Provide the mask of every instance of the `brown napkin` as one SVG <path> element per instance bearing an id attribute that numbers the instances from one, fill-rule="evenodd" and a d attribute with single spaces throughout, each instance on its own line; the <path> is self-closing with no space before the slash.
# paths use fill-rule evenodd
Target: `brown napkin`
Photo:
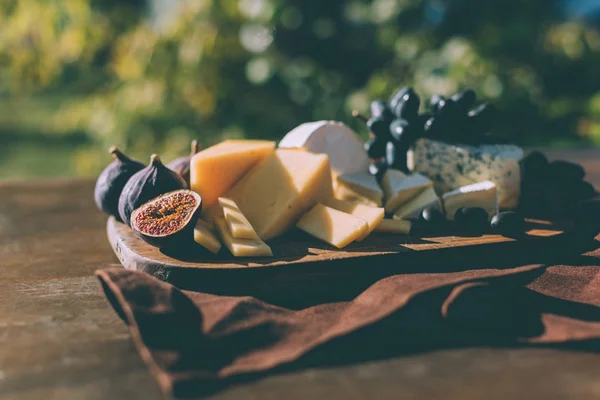
<path id="1" fill-rule="evenodd" d="M 232 381 L 257 377 L 261 372 L 318 365 L 356 362 L 442 348 L 479 345 L 509 346 L 532 345 L 542 346 L 553 345 L 597 351 L 600 347 L 600 249 L 572 259 L 571 265 L 532 265 L 503 270 L 488 269 L 443 273 L 422 273 L 395 275 L 379 280 L 351 301 L 327 303 L 297 310 L 269 304 L 252 297 L 229 297 L 181 290 L 142 273 L 113 268 L 97 272 L 107 296 L 117 312 L 128 325 L 139 353 L 166 392 L 179 397 L 207 394 Z"/>

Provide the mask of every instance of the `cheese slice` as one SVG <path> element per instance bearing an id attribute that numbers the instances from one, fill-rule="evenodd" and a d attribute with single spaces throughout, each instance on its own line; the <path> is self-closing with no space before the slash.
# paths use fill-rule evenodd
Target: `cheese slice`
<path id="1" fill-rule="evenodd" d="M 197 223 L 194 229 L 194 240 L 199 244 L 211 252 L 215 254 L 219 253 L 222 246 L 218 238 L 207 223 L 200 219 Z"/>
<path id="2" fill-rule="evenodd" d="M 368 229 L 368 225 L 366 221 L 360 218 L 355 217 L 349 214 L 321 204 L 317 204 L 297 222 L 297 227 L 315 237 L 320 239 L 333 246 L 339 248 L 343 248 L 355 240 L 363 236 Z"/>
<path id="3" fill-rule="evenodd" d="M 393 219 L 407 219 L 416 217 L 424 209 L 431 206 L 437 208 L 441 208 L 439 199 L 433 187 L 429 187 L 402 206 L 393 214 Z"/>
<path id="4" fill-rule="evenodd" d="M 233 200 L 221 197 L 218 200 L 230 232 L 234 238 L 245 239 L 260 239 L 258 235 L 250 223 L 240 210 L 236 203 Z"/>
<path id="5" fill-rule="evenodd" d="M 364 149 L 364 144 L 352 129 L 340 122 L 323 120 L 315 122 L 305 123 L 300 125 L 285 135 L 279 144 L 279 148 L 303 148 L 314 153 L 323 153 L 329 156 L 332 172 L 334 176 L 351 173 L 360 172 L 368 172 L 368 166 L 369 162 L 368 157 Z"/>
<path id="6" fill-rule="evenodd" d="M 203 209 L 206 210 L 216 203 L 218 198 L 228 190 L 254 166 L 274 152 L 275 143 L 271 141 L 255 140 L 227 140 L 202 151 L 193 156 L 190 162 L 190 188 L 202 196 Z"/>
<path id="7" fill-rule="evenodd" d="M 339 175 L 334 181 L 334 193 L 335 197 L 342 200 L 353 201 L 372 206 L 379 207 L 382 205 L 383 193 L 377 182 L 376 178 L 367 172 L 358 172 L 358 173 Z"/>
<path id="8" fill-rule="evenodd" d="M 432 181 L 425 177 L 416 173 L 409 176 L 398 170 L 389 169 L 384 176 L 382 180 L 382 185 L 385 196 L 385 212 L 392 213 L 429 187 L 433 186 Z"/>
<path id="9" fill-rule="evenodd" d="M 287 149 L 279 149 L 254 168 L 247 174 L 224 196 L 234 201 L 261 238 L 267 240 L 285 233 L 289 228 L 293 227 L 302 215 L 316 204 L 333 196 L 331 174 L 327 155 Z"/>
<path id="10" fill-rule="evenodd" d="M 333 199 L 326 200 L 323 204 L 327 206 L 349 214 L 355 217 L 360 218 L 366 221 L 368 225 L 368 229 L 363 236 L 355 240 L 360 241 L 367 237 L 373 230 L 375 230 L 384 217 L 384 208 L 372 207 L 361 204 L 332 198 Z"/>
<path id="11" fill-rule="evenodd" d="M 224 217 L 215 217 L 214 222 L 217 230 L 223 242 L 232 254 L 237 257 L 249 257 L 268 256 L 272 256 L 271 248 L 263 241 L 259 239 L 242 239 L 234 238 L 229 230 Z"/>
<path id="12" fill-rule="evenodd" d="M 411 221 L 405 220 L 383 219 L 379 225 L 375 229 L 376 232 L 380 232 L 402 234 L 409 234 L 411 229 L 412 225 Z"/>
<path id="13" fill-rule="evenodd" d="M 453 220 L 457 210 L 462 207 L 480 207 L 486 210 L 491 218 L 497 211 L 497 189 L 495 183 L 488 180 L 464 186 L 447 193 L 442 196 L 443 207 L 449 220 Z"/>

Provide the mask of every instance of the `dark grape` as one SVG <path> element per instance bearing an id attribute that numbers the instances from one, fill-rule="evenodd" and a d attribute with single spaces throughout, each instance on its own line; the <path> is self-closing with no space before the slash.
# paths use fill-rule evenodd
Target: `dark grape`
<path id="1" fill-rule="evenodd" d="M 458 209 L 455 213 L 454 219 L 460 226 L 462 228 L 471 232 L 484 232 L 488 225 L 488 219 L 489 217 L 487 212 L 485 209 L 478 207 L 464 207 Z"/>
<path id="2" fill-rule="evenodd" d="M 400 89 L 392 96 L 392 97 L 390 101 L 390 109 L 393 111 L 402 100 L 405 95 L 409 93 L 415 93 L 413 89 L 409 87 L 405 87 Z"/>
<path id="3" fill-rule="evenodd" d="M 414 91 L 410 91 L 404 95 L 401 99 L 392 110 L 394 115 L 399 118 L 411 120 L 417 117 L 420 104 L 420 98 Z"/>
<path id="4" fill-rule="evenodd" d="M 445 223 L 445 218 L 442 212 L 436 207 L 428 207 L 423 209 L 420 215 L 420 220 L 433 226 L 440 227 Z"/>
<path id="5" fill-rule="evenodd" d="M 495 145 L 504 144 L 510 144 L 510 140 L 506 138 L 488 133 L 487 133 L 480 137 L 480 139 L 481 143 L 486 144 L 497 144 Z"/>
<path id="6" fill-rule="evenodd" d="M 476 96 L 475 92 L 471 89 L 467 89 L 463 91 L 455 94 L 450 98 L 453 100 L 466 112 L 473 106 L 476 100 Z"/>
<path id="7" fill-rule="evenodd" d="M 444 134 L 444 125 L 442 120 L 434 116 L 429 118 L 426 122 L 424 126 L 424 136 L 428 138 L 434 139 L 443 138 Z"/>
<path id="8" fill-rule="evenodd" d="M 386 145 L 387 141 L 378 137 L 374 137 L 367 140 L 365 143 L 364 147 L 370 159 L 377 159 L 385 157 L 386 151 L 385 153 Z"/>
<path id="9" fill-rule="evenodd" d="M 393 168 L 396 163 L 396 157 L 397 155 L 396 146 L 393 141 L 392 143 L 391 141 L 387 143 L 386 148 L 386 154 L 385 156 L 388 167 Z"/>
<path id="10" fill-rule="evenodd" d="M 549 163 L 545 155 L 538 151 L 533 151 L 524 158 L 520 163 L 521 173 L 522 177 L 525 182 L 530 183 L 537 180 L 544 179 L 547 177 Z"/>
<path id="11" fill-rule="evenodd" d="M 512 211 L 508 211 L 499 213 L 492 217 L 490 224 L 492 232 L 508 237 L 519 237 L 525 233 L 525 219 L 519 214 Z"/>
<path id="12" fill-rule="evenodd" d="M 370 106 L 371 118 L 382 119 L 386 121 L 390 121 L 393 119 L 393 115 L 386 101 L 379 99 L 371 102 Z"/>
<path id="13" fill-rule="evenodd" d="M 409 141 L 408 135 L 409 131 L 409 124 L 407 120 L 401 119 L 396 119 L 390 124 L 389 131 L 390 129 L 390 134 L 393 139 L 398 142 L 402 141 L 407 142 Z"/>
<path id="14" fill-rule="evenodd" d="M 375 176 L 378 182 L 380 183 L 388 168 L 388 166 L 386 162 L 382 160 L 381 161 L 373 162 L 369 164 L 369 171 L 371 175 Z"/>
<path id="15" fill-rule="evenodd" d="M 548 171 L 549 175 L 553 178 L 565 180 L 579 180 L 583 179 L 585 175 L 585 171 L 581 165 L 574 163 L 566 161 L 560 160 L 550 162 Z"/>
<path id="16" fill-rule="evenodd" d="M 367 125 L 369 129 L 375 136 L 385 140 L 389 137 L 389 127 L 390 121 L 386 120 L 381 117 L 371 118 L 367 121 Z"/>
<path id="17" fill-rule="evenodd" d="M 446 123 L 453 124 L 455 123 L 465 114 L 458 104 L 451 99 L 447 99 L 445 100 L 441 100 L 438 104 L 436 116 L 441 119 Z"/>
<path id="18" fill-rule="evenodd" d="M 440 94 L 435 94 L 431 97 L 430 102 L 430 106 L 432 110 L 432 111 L 437 112 L 439 102 L 446 99 L 445 98 L 445 97 Z"/>
<path id="19" fill-rule="evenodd" d="M 471 127 L 475 132 L 483 134 L 488 132 L 491 130 L 496 113 L 495 107 L 489 103 L 484 103 L 469 112 L 468 114 Z"/>

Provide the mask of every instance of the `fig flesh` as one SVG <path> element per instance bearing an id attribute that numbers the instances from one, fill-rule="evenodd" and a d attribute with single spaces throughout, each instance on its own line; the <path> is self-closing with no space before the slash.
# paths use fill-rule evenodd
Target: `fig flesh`
<path id="1" fill-rule="evenodd" d="M 191 151 L 188 156 L 180 157 L 174 160 L 167 164 L 167 167 L 176 173 L 184 179 L 189 187 L 190 181 L 190 162 L 192 157 L 199 152 L 199 143 L 194 139 L 191 143 Z"/>
<path id="2" fill-rule="evenodd" d="M 186 189 L 187 185 L 181 177 L 163 165 L 158 156 L 153 154 L 149 165 L 132 176 L 124 187 L 119 199 L 119 214 L 123 222 L 131 226 L 130 219 L 132 212 L 140 206 L 150 200 L 162 194 L 176 190 L 182 189 Z"/>
<path id="3" fill-rule="evenodd" d="M 145 203 L 131 213 L 131 226 L 135 233 L 142 239 L 153 246 L 161 248 L 185 245 L 193 241 L 193 230 L 200 214 L 202 201 L 200 195 L 190 190 L 176 190 L 159 196 Z"/>
<path id="4" fill-rule="evenodd" d="M 113 146 L 109 149 L 109 153 L 113 156 L 114 161 L 105 168 L 99 176 L 96 182 L 94 193 L 95 203 L 100 210 L 110 215 L 114 216 L 117 220 L 121 221 L 118 208 L 119 198 L 124 187 L 132 176 L 144 168 L 143 164 L 124 155 L 117 147 Z"/>

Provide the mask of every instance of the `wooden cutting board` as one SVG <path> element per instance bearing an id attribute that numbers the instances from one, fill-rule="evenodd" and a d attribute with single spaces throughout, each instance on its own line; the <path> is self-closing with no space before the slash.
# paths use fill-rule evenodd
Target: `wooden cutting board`
<path id="1" fill-rule="evenodd" d="M 175 254 L 154 248 L 137 237 L 130 228 L 111 217 L 107 224 L 108 238 L 115 253 L 125 268 L 142 271 L 181 287 L 223 293 L 238 293 L 240 288 L 275 285 L 282 287 L 304 283 L 310 287 L 311 282 L 325 279 L 330 283 L 343 276 L 359 277 L 369 275 L 374 278 L 401 272 L 427 272 L 451 270 L 470 262 L 480 268 L 492 268 L 497 261 L 504 260 L 502 268 L 507 267 L 506 261 L 510 257 L 519 259 L 519 266 L 531 261 L 527 257 L 541 255 L 564 245 L 571 237 L 572 230 L 568 223 L 556 224 L 545 221 L 528 220 L 527 236 L 517 240 L 498 235 L 421 237 L 373 232 L 365 241 L 353 243 L 341 250 L 332 247 L 297 230 L 269 242 L 274 255 L 270 257 L 250 258 L 234 258 L 224 246 L 219 255 L 213 255 L 198 245 L 196 248 Z"/>

